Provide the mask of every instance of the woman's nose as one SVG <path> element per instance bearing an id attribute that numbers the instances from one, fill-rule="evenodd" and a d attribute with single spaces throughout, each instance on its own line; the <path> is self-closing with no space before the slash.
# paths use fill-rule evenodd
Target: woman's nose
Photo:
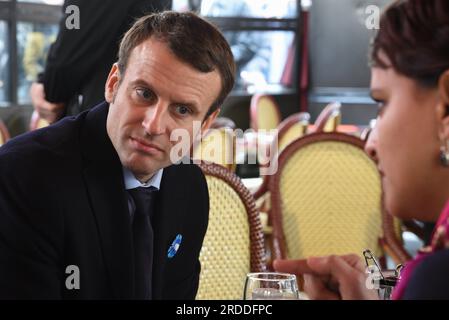
<path id="1" fill-rule="evenodd" d="M 375 161 L 376 163 L 378 162 L 377 149 L 377 131 L 375 126 L 374 128 L 372 128 L 368 136 L 368 137 L 367 141 L 365 145 L 365 151 L 371 159 Z"/>

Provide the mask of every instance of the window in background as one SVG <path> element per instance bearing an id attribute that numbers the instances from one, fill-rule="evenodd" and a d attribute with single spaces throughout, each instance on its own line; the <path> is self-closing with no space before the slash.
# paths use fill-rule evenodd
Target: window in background
<path id="1" fill-rule="evenodd" d="M 18 78 L 17 94 L 19 104 L 25 104 L 30 103 L 29 90 L 31 83 L 37 79 L 37 75 L 44 70 L 44 66 L 50 45 L 53 43 L 56 38 L 58 30 L 58 26 L 54 25 L 38 23 L 25 23 L 21 22 L 17 24 L 17 42 L 18 58 L 17 62 Z"/>
<path id="2" fill-rule="evenodd" d="M 225 31 L 224 34 L 230 45 L 233 53 L 237 68 L 237 74 L 236 89 L 243 89 L 251 93 L 263 88 L 279 88 L 292 85 L 292 80 L 289 75 L 289 71 L 293 67 L 291 54 L 293 53 L 295 45 L 294 40 L 294 32 L 290 31 L 251 31 Z"/>
<path id="3" fill-rule="evenodd" d="M 65 0 L 26 0 L 8 1 L 0 0 L 0 107 L 17 107 L 22 106 L 31 107 L 29 93 L 30 84 L 37 79 L 37 74 L 43 70 L 50 45 L 56 38 L 58 30 L 58 24 L 62 15 L 61 6 Z"/>
<path id="4" fill-rule="evenodd" d="M 8 95 L 9 89 L 9 61 L 8 30 L 7 25 L 5 21 L 0 21 L 0 104 L 5 104 L 9 99 Z"/>
<path id="5" fill-rule="evenodd" d="M 189 1 L 187 0 L 172 0 L 172 10 L 179 11 L 186 11 L 190 10 Z"/>
<path id="6" fill-rule="evenodd" d="M 18 2 L 36 3 L 42 4 L 53 5 L 62 5 L 64 1 L 65 0 L 18 0 Z"/>
<path id="7" fill-rule="evenodd" d="M 173 9 L 180 11 L 193 10 L 199 13 L 220 28 L 230 45 L 237 65 L 236 82 L 233 93 L 238 94 L 249 95 L 260 92 L 280 94 L 292 92 L 296 82 L 296 71 L 297 39 L 296 34 L 298 27 L 298 0 L 173 0 Z"/>
<path id="8" fill-rule="evenodd" d="M 201 8 L 200 10 L 201 14 L 212 17 L 237 17 L 260 18 L 276 18 L 280 19 L 287 18 L 296 18 L 297 14 L 297 4 L 296 0 L 245 0 L 203 0 L 201 3 Z"/>

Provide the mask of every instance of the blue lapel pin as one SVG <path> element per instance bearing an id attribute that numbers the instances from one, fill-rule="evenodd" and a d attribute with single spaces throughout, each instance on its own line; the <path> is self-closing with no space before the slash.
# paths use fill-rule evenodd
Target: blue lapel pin
<path id="1" fill-rule="evenodd" d="M 168 255 L 167 253 L 168 258 L 173 258 L 176 254 L 179 248 L 182 241 L 182 235 L 180 234 L 178 234 L 175 239 L 171 245 L 168 250 Z"/>

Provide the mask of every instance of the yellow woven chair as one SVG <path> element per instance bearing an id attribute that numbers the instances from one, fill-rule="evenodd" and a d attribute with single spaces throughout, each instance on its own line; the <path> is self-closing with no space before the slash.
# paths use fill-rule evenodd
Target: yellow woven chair
<path id="1" fill-rule="evenodd" d="M 382 193 L 379 173 L 374 163 L 363 150 L 364 142 L 356 137 L 340 133 L 313 133 L 293 142 L 280 154 L 278 172 L 270 178 L 269 187 L 272 208 L 270 213 L 273 226 L 273 254 L 275 258 L 303 258 L 320 255 L 357 253 L 361 255 L 364 249 L 369 248 L 378 256 L 383 255 L 382 245 L 388 248 L 398 263 L 404 262 L 408 257 L 394 231 L 392 218 L 382 210 Z"/>
<path id="2" fill-rule="evenodd" d="M 310 114 L 306 112 L 302 112 L 300 113 L 296 113 L 284 119 L 278 127 L 277 140 L 278 138 L 278 151 L 282 150 L 292 142 L 308 133 L 307 131 L 310 118 Z M 254 195 L 256 199 L 256 206 L 261 213 L 261 217 L 263 217 L 263 221 L 268 221 L 267 213 L 271 209 L 269 192 L 267 192 L 267 188 L 268 176 L 263 176 L 263 181 L 260 187 L 255 191 Z M 271 233 L 271 227 L 263 223 L 264 232 L 268 243 Z M 273 156 L 278 156 L 276 152 Z"/>
<path id="3" fill-rule="evenodd" d="M 201 141 L 194 150 L 193 155 L 193 159 L 218 164 L 233 172 L 236 170 L 236 138 L 234 132 L 231 128 L 218 128 L 208 130 L 206 134 L 202 137 Z"/>
<path id="4" fill-rule="evenodd" d="M 0 146 L 7 142 L 9 140 L 10 136 L 6 126 L 4 125 L 3 121 L 0 120 Z"/>
<path id="5" fill-rule="evenodd" d="M 282 150 L 292 142 L 297 139 L 305 135 L 306 134 L 310 119 L 310 114 L 306 112 L 300 112 L 302 113 L 297 113 L 290 116 L 285 119 L 281 123 L 278 128 L 278 146 L 280 152 Z"/>
<path id="6" fill-rule="evenodd" d="M 291 115 L 282 121 L 278 127 L 277 136 L 277 141 L 278 145 L 277 148 L 278 152 L 282 151 L 286 147 L 295 140 L 307 134 L 310 118 L 310 114 L 306 112 L 299 112 Z M 264 177 L 264 181 L 258 190 L 254 194 L 256 199 L 260 198 L 267 190 L 267 180 L 265 175 Z M 278 154 L 273 154 L 273 156 L 278 156 Z"/>
<path id="7" fill-rule="evenodd" d="M 265 260 L 262 228 L 252 195 L 244 186 L 236 175 L 222 167 L 212 163 L 201 163 L 200 166 L 204 173 L 208 184 L 210 202 L 209 219 L 208 227 L 200 254 L 201 268 L 199 287 L 196 299 L 214 300 L 218 299 L 229 300 L 242 299 L 244 282 L 246 274 L 250 272 L 261 272 L 265 270 Z"/>
<path id="8" fill-rule="evenodd" d="M 251 128 L 255 130 L 269 130 L 276 129 L 281 121 L 281 115 L 277 104 L 272 96 L 263 94 L 256 94 L 251 98 L 250 116 Z"/>
<path id="9" fill-rule="evenodd" d="M 38 111 L 33 111 L 30 122 L 30 126 L 29 127 L 30 131 L 31 131 L 46 127 L 50 125 L 49 122 L 41 118 L 37 112 Z"/>
<path id="10" fill-rule="evenodd" d="M 320 113 L 315 122 L 315 132 L 333 132 L 337 131 L 337 129 L 341 122 L 341 104 L 337 102 L 328 104 Z"/>

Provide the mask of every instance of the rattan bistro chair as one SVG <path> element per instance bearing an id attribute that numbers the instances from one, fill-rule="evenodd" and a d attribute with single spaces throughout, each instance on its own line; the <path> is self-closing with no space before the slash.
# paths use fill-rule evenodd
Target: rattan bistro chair
<path id="1" fill-rule="evenodd" d="M 341 122 L 341 103 L 335 102 L 327 105 L 320 113 L 315 122 L 315 132 L 336 132 Z"/>
<path id="2" fill-rule="evenodd" d="M 322 255 L 355 253 L 361 255 L 364 249 L 371 249 L 377 256 L 382 256 L 386 247 L 398 264 L 405 261 L 408 257 L 394 231 L 392 217 L 386 214 L 382 208 L 382 193 L 379 173 L 374 163 L 363 150 L 364 142 L 356 137 L 340 133 L 313 133 L 293 142 L 280 154 L 278 172 L 270 178 L 268 187 L 271 195 L 271 207 L 270 216 L 273 227 L 273 258 L 303 258 Z"/>
<path id="3" fill-rule="evenodd" d="M 271 130 L 276 129 L 281 121 L 281 116 L 279 108 L 276 102 L 272 96 L 264 94 L 256 94 L 251 98 L 250 113 L 250 122 L 251 128 L 257 131 L 260 130 Z"/>
<path id="4" fill-rule="evenodd" d="M 208 130 L 194 150 L 193 155 L 193 159 L 218 164 L 235 173 L 237 163 L 236 158 L 236 137 L 233 129 L 225 127 Z"/>
<path id="5" fill-rule="evenodd" d="M 310 118 L 310 114 L 306 112 L 294 113 L 296 114 L 291 115 L 282 121 L 278 127 L 278 146 L 280 152 L 282 150 L 292 142 L 297 139 L 307 134 L 307 129 L 309 124 Z"/>
<path id="6" fill-rule="evenodd" d="M 10 138 L 10 136 L 6 126 L 4 125 L 3 121 L 0 120 L 0 146 L 7 142 Z"/>
<path id="7" fill-rule="evenodd" d="M 273 152 L 272 157 L 277 157 L 279 152 L 281 151 L 291 143 L 297 139 L 307 134 L 307 131 L 310 119 L 310 114 L 306 112 L 299 112 L 291 115 L 282 121 L 279 126 L 275 143 L 278 144 L 276 152 Z M 257 201 L 258 208 L 265 216 L 270 207 L 269 200 L 269 194 L 267 191 L 268 176 L 263 176 L 263 182 L 254 194 Z M 265 228 L 265 231 L 269 233 L 270 228 Z"/>
<path id="8" fill-rule="evenodd" d="M 244 282 L 246 274 L 250 272 L 260 272 L 265 270 L 265 259 L 262 229 L 259 215 L 256 209 L 253 197 L 236 175 L 221 166 L 211 163 L 201 163 L 200 166 L 207 180 L 210 201 L 209 224 L 200 254 L 201 270 L 197 299 L 204 299 L 211 300 L 220 299 L 229 300 L 242 299 Z"/>
<path id="9" fill-rule="evenodd" d="M 276 141 L 278 145 L 277 147 L 277 151 L 272 154 L 273 157 L 277 157 L 279 152 L 281 151 L 291 143 L 297 139 L 307 134 L 308 127 L 310 119 L 310 114 L 306 112 L 299 112 L 291 115 L 285 119 L 279 124 L 277 134 Z M 254 196 L 257 199 L 267 192 L 267 185 L 268 179 L 265 175 L 263 182 L 259 189 L 255 192 Z"/>

